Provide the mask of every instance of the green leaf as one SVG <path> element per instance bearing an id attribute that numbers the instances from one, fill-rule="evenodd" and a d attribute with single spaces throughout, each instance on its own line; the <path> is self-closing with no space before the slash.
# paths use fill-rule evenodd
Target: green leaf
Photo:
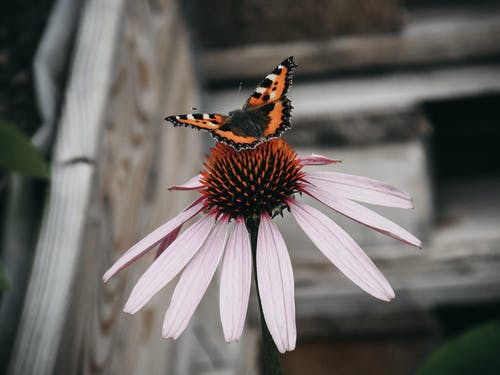
<path id="1" fill-rule="evenodd" d="M 441 375 L 454 374 L 479 374 L 483 375 L 492 374 L 500 374 L 500 322 L 494 322 L 482 325 L 446 342 L 436 349 L 424 363 L 417 372 L 417 375 L 432 375 L 437 374 Z"/>
<path id="2" fill-rule="evenodd" d="M 0 290 L 4 290 L 9 288 L 10 286 L 6 276 L 4 272 L 3 266 L 1 262 L 0 263 Z"/>
<path id="3" fill-rule="evenodd" d="M 8 171 L 17 172 L 34 177 L 45 178 L 49 178 L 49 169 L 39 152 L 29 139 L 16 128 L 12 125 L 0 119 L 0 168 L 4 169 Z"/>

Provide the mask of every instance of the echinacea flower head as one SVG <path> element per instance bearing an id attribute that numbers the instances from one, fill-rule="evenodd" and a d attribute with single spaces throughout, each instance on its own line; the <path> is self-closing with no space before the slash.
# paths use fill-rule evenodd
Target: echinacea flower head
<path id="1" fill-rule="evenodd" d="M 302 166 L 294 150 L 284 141 L 280 139 L 263 143 L 257 150 L 244 150 L 237 152 L 231 147 L 218 143 L 207 158 L 200 182 L 205 188 L 201 190 L 201 194 L 206 197 L 207 208 L 212 208 L 221 214 L 226 214 L 235 220 L 239 217 L 246 218 L 257 218 L 264 213 L 273 216 L 276 211 L 280 211 L 287 206 L 287 200 L 295 194 L 301 192 L 301 185 L 304 185 Z"/>
<path id="2" fill-rule="evenodd" d="M 185 329 L 216 271 L 218 265 L 222 262 L 220 280 L 220 313 L 224 336 L 227 342 L 238 340 L 242 335 L 249 299 L 252 269 L 252 250 L 247 225 L 251 222 L 258 225 L 255 261 L 260 299 L 266 324 L 278 350 L 282 353 L 294 349 L 296 340 L 294 285 L 292 266 L 285 242 L 272 218 L 288 210 L 305 233 L 322 253 L 343 273 L 363 290 L 381 300 L 388 301 L 394 298 L 394 292 L 386 279 L 355 241 L 331 219 L 317 209 L 300 201 L 302 194 L 308 195 L 337 212 L 379 232 L 419 248 L 421 242 L 409 232 L 358 202 L 391 207 L 412 208 L 411 195 L 385 183 L 369 178 L 328 171 L 313 172 L 304 170 L 306 166 L 331 164 L 339 161 L 316 155 L 301 158 L 284 140 L 278 138 L 262 143 L 254 149 L 236 152 L 232 147 L 219 143 L 211 151 L 200 174 L 184 184 L 170 187 L 175 190 L 198 190 L 201 196 L 178 215 L 155 230 L 124 253 L 103 276 L 105 281 L 150 250 L 157 248 L 157 258 L 137 282 L 124 308 L 125 312 L 134 313 L 141 309 L 152 297 L 178 274 L 182 272 L 163 322 L 163 336 L 177 339 Z M 200 214 L 200 218 L 182 233 L 183 223 Z"/>

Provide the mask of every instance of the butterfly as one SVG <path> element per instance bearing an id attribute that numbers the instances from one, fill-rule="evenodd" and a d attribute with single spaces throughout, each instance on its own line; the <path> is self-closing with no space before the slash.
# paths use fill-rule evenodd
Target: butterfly
<path id="1" fill-rule="evenodd" d="M 213 138 L 232 147 L 237 151 L 244 149 L 252 149 L 261 143 L 273 138 L 278 138 L 283 132 L 291 127 L 290 119 L 292 107 L 291 102 L 286 96 L 287 92 L 291 85 L 293 73 L 297 66 L 293 61 L 293 57 L 289 57 L 282 62 L 269 74 L 262 80 L 240 110 L 231 111 L 228 116 L 214 113 L 200 113 L 171 116 L 164 118 L 175 126 L 186 126 L 209 132 Z"/>

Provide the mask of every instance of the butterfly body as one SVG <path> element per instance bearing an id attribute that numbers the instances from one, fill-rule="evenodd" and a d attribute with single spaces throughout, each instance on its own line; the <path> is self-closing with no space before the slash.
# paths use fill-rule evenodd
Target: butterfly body
<path id="1" fill-rule="evenodd" d="M 225 121 L 219 129 L 223 131 L 232 131 L 236 135 L 258 138 L 262 137 L 268 122 L 266 115 L 259 111 L 254 111 L 236 110 L 229 113 L 229 117 Z"/>
<path id="2" fill-rule="evenodd" d="M 291 56 L 280 64 L 269 74 L 263 80 L 248 99 L 241 110 L 231 111 L 227 116 L 213 113 L 209 114 L 205 113 L 170 116 L 165 119 L 175 126 L 185 126 L 207 131 L 218 141 L 230 145 L 237 151 L 244 149 L 250 149 L 267 140 L 279 137 L 283 132 L 291 127 L 290 118 L 292 107 L 290 100 L 286 96 L 287 91 L 291 84 L 293 71 L 296 67 Z"/>

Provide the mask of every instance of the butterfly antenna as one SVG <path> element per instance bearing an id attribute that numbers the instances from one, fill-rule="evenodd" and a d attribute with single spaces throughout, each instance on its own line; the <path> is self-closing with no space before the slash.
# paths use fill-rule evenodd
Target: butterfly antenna
<path id="1" fill-rule="evenodd" d="M 240 80 L 239 85 L 238 92 L 241 92 L 243 84 L 242 80 L 241 82 Z"/>

